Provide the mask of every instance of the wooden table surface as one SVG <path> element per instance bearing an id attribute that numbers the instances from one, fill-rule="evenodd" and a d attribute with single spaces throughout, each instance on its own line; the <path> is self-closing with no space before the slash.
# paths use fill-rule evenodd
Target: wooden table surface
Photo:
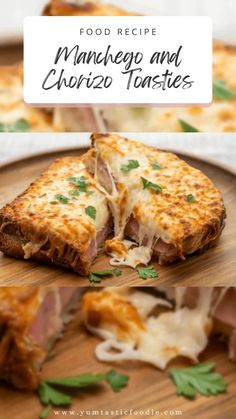
<path id="1" fill-rule="evenodd" d="M 176 396 L 175 387 L 168 375 L 169 367 L 185 367 L 191 364 L 185 359 L 173 361 L 164 372 L 152 366 L 139 362 L 134 363 L 130 362 L 117 364 L 100 363 L 95 359 L 94 350 L 99 339 L 88 334 L 82 325 L 79 311 L 76 318 L 68 328 L 62 340 L 56 344 L 53 357 L 45 363 L 42 374 L 43 377 L 69 376 L 87 372 L 102 373 L 114 368 L 120 373 L 127 374 L 130 378 L 128 387 L 119 393 L 113 393 L 105 383 L 90 390 L 84 390 L 75 396 L 72 409 L 78 412 L 76 417 L 79 417 L 79 412 L 85 410 L 109 409 L 113 410 L 120 409 L 157 410 L 161 412 L 174 410 L 182 411 L 181 417 L 188 419 L 198 418 L 205 419 L 234 419 L 236 410 L 236 365 L 228 361 L 226 345 L 222 342 L 213 338 L 206 351 L 200 357 L 201 362 L 211 361 L 215 363 L 217 372 L 221 373 L 224 379 L 229 385 L 227 393 L 209 398 L 198 395 L 194 401 Z M 37 419 L 41 410 L 40 404 L 35 394 L 20 392 L 2 384 L 0 388 L 0 419 Z M 157 417 L 153 415 L 136 416 L 117 413 L 116 415 L 104 416 L 108 418 L 141 418 L 145 419 Z M 66 417 L 62 414 L 50 414 L 49 419 Z M 175 416 L 168 415 L 164 417 L 170 418 Z M 92 417 L 84 413 L 84 417 Z M 96 417 L 100 419 L 101 415 Z"/>
<path id="2" fill-rule="evenodd" d="M 226 225 L 221 238 L 217 246 L 200 255 L 188 257 L 185 261 L 181 261 L 168 266 L 159 266 L 156 262 L 152 262 L 159 272 L 159 278 L 145 281 L 139 278 L 136 271 L 129 268 L 122 268 L 123 276 L 106 279 L 103 284 L 115 286 L 123 285 L 138 286 L 152 286 L 156 285 L 171 286 L 228 286 L 235 285 L 236 279 L 236 204 L 236 184 L 234 175 L 219 167 L 194 159 L 183 157 L 192 165 L 201 169 L 215 182 L 223 194 L 227 211 L 227 218 Z M 13 259 L 0 255 L 0 286 L 24 286 L 28 285 L 57 286 L 88 286 L 88 278 L 82 278 L 75 274 L 57 267 L 40 265 L 29 261 Z M 0 169 L 0 206 L 10 201 L 19 193 L 23 191 L 55 158 L 64 155 L 80 154 L 82 150 L 57 152 L 41 155 L 11 164 Z M 92 271 L 109 268 L 109 257 L 100 254 L 92 267 Z"/>

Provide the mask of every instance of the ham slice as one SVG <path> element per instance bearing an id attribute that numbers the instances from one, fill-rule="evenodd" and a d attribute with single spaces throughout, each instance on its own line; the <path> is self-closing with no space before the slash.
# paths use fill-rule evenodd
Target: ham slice
<path id="1" fill-rule="evenodd" d="M 13 287 L 0 289 L 0 378 L 10 383 L 20 389 L 36 389 L 39 383 L 41 367 L 56 340 L 61 337 L 65 324 L 70 320 L 72 313 L 80 294 L 79 288 L 66 287 L 56 288 L 30 288 Z"/>

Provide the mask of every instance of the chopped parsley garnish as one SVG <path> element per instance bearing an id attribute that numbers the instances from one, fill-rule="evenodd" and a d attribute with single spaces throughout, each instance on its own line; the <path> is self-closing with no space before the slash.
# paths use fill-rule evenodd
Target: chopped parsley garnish
<path id="1" fill-rule="evenodd" d="M 52 386 L 48 384 L 46 380 L 40 384 L 39 389 L 39 396 L 42 403 L 46 405 L 51 404 L 55 406 L 61 406 L 70 405 L 72 401 L 72 397 L 69 395 L 52 387 Z"/>
<path id="2" fill-rule="evenodd" d="M 122 164 L 120 170 L 124 172 L 128 172 L 139 167 L 139 162 L 136 160 L 131 160 L 133 159 L 127 161 L 129 162 L 126 164 Z"/>
<path id="3" fill-rule="evenodd" d="M 80 194 L 79 190 L 77 189 L 73 189 L 75 190 L 70 190 L 69 193 L 69 195 L 75 196 L 79 196 Z"/>
<path id="4" fill-rule="evenodd" d="M 46 196 L 48 194 L 45 193 L 41 195 L 40 194 L 39 198 L 42 198 Z"/>
<path id="5" fill-rule="evenodd" d="M 229 86 L 228 88 L 226 81 L 222 80 L 216 80 L 214 81 L 213 82 L 213 94 L 214 98 L 221 100 L 228 100 L 236 98 L 236 91 L 232 90 Z"/>
<path id="6" fill-rule="evenodd" d="M 67 204 L 70 200 L 69 198 L 61 194 L 56 194 L 55 197 L 59 202 L 63 204 Z"/>
<path id="7" fill-rule="evenodd" d="M 41 413 L 39 419 L 46 419 L 51 410 L 51 406 L 70 406 L 73 400 L 73 395 L 75 394 L 75 390 L 79 390 L 83 388 L 91 387 L 102 382 L 107 382 L 110 386 L 110 387 L 114 392 L 118 392 L 128 385 L 129 377 L 125 375 L 120 374 L 114 370 L 111 370 L 104 374 L 95 374 L 87 373 L 76 376 L 57 378 L 50 378 L 45 380 L 41 382 L 39 386 L 38 393 L 41 403 L 46 406 Z"/>
<path id="8" fill-rule="evenodd" d="M 96 208 L 92 206 L 89 206 L 85 208 L 85 212 L 88 216 L 94 220 L 96 219 L 96 212 L 97 214 Z"/>
<path id="9" fill-rule="evenodd" d="M 162 166 L 157 162 L 153 162 L 151 165 L 154 170 L 161 170 L 162 168 Z"/>
<path id="10" fill-rule="evenodd" d="M 141 177 L 141 178 L 143 185 L 143 189 L 149 189 L 159 193 L 160 192 L 162 192 L 162 187 L 157 184 L 153 183 L 150 181 L 149 181 L 143 177 Z"/>
<path id="11" fill-rule="evenodd" d="M 30 130 L 30 126 L 28 122 L 24 119 L 20 119 L 15 122 L 16 123 L 8 124 L 7 124 L 0 122 L 0 132 L 25 132 Z"/>
<path id="12" fill-rule="evenodd" d="M 188 194 L 186 197 L 187 202 L 191 202 L 189 203 L 193 202 L 196 202 L 196 197 L 192 194 Z"/>
<path id="13" fill-rule="evenodd" d="M 108 269 L 95 272 L 91 272 L 89 276 L 89 281 L 93 283 L 93 282 L 98 283 L 100 283 L 103 278 L 109 277 L 113 275 L 117 277 L 121 275 L 122 273 L 122 271 L 116 268 L 112 269 Z"/>
<path id="14" fill-rule="evenodd" d="M 227 383 L 224 382 L 221 375 L 212 371 L 215 366 L 213 363 L 204 363 L 192 367 L 180 369 L 174 368 L 170 370 L 170 375 L 176 385 L 177 389 L 177 395 L 181 395 L 190 398 L 194 398 L 198 392 L 199 393 L 205 396 L 217 395 L 217 394 L 226 392 L 227 388 Z"/>
<path id="15" fill-rule="evenodd" d="M 66 180 L 78 188 L 79 192 L 83 192 L 85 193 L 89 192 L 87 190 L 90 185 L 90 183 L 86 180 L 87 179 L 83 176 L 79 177 L 71 177 Z"/>
<path id="16" fill-rule="evenodd" d="M 191 125 L 185 121 L 181 119 L 178 120 L 180 124 L 183 131 L 186 132 L 200 132 L 199 130 Z"/>
<path id="17" fill-rule="evenodd" d="M 55 205 L 59 202 L 55 201 L 50 201 L 51 206 L 52 205 Z"/>
<path id="18" fill-rule="evenodd" d="M 128 383 L 129 377 L 125 375 L 122 375 L 118 373 L 113 369 L 114 370 L 110 370 L 106 375 L 106 380 L 110 385 L 112 389 L 114 392 L 118 392 L 122 389 L 128 385 Z"/>
<path id="19" fill-rule="evenodd" d="M 157 278 L 159 274 L 153 266 L 148 266 L 150 267 L 137 268 L 137 272 L 138 272 L 140 278 L 144 279 L 153 278 Z"/>
<path id="20" fill-rule="evenodd" d="M 116 268 L 115 268 L 112 270 L 114 275 L 117 277 L 122 275 L 122 271 L 120 269 Z"/>

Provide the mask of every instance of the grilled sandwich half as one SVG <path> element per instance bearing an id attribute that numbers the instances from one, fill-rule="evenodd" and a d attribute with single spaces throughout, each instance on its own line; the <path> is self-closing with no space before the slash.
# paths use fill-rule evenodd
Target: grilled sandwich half
<path id="1" fill-rule="evenodd" d="M 98 184 L 86 169 L 84 160 L 89 157 L 85 155 L 81 157 L 65 157 L 57 160 L 20 196 L 0 210 L 0 250 L 7 255 L 19 258 L 31 259 L 42 262 L 50 262 L 71 269 L 82 275 L 87 275 L 91 264 L 97 254 L 99 248 L 108 234 L 110 227 L 110 217 L 105 195 L 100 192 Z"/>
<path id="2" fill-rule="evenodd" d="M 147 264 L 153 254 L 161 264 L 174 261 L 178 259 L 183 259 L 188 255 L 198 251 L 202 251 L 216 242 L 224 225 L 225 210 L 221 194 L 210 179 L 199 170 L 193 168 L 174 154 L 111 134 L 92 134 L 95 161 L 94 165 L 95 177 L 104 188 L 106 192 L 110 207 L 114 220 L 114 239 L 106 241 L 106 251 L 113 256 L 112 264 L 122 264 L 134 267 L 141 263 Z"/>

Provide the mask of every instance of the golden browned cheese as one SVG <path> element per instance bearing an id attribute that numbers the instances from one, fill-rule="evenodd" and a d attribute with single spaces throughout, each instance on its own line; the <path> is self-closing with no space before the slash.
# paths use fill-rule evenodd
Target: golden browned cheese
<path id="1" fill-rule="evenodd" d="M 0 378 L 12 383 L 16 387 L 21 388 L 36 389 L 39 381 L 39 367 L 45 356 L 45 352 L 37 346 L 31 337 L 30 332 L 31 323 L 37 311 L 41 301 L 43 292 L 41 288 L 0 287 L 0 330 L 1 334 L 0 345 Z"/>
<path id="2" fill-rule="evenodd" d="M 219 236 L 225 215 L 225 210 L 221 194 L 211 180 L 199 170 L 192 167 L 174 154 L 130 140 L 120 136 L 111 134 L 94 134 L 92 137 L 98 157 L 104 162 L 115 182 L 118 192 L 113 190 L 111 201 L 119 208 L 112 214 L 115 218 L 114 223 L 117 228 L 115 234 L 118 238 L 131 216 L 138 222 L 139 229 L 137 233 L 141 243 L 143 237 L 150 237 L 151 243 L 154 237 L 161 238 L 164 243 L 173 244 L 179 251 L 182 256 L 202 248 L 208 243 Z M 130 159 L 138 162 L 138 167 L 126 172 L 122 170 L 123 165 L 127 165 Z M 142 178 L 160 188 L 159 192 L 150 188 L 145 188 Z M 155 170 L 155 163 L 159 165 Z M 125 199 L 121 199 L 124 194 Z"/>
<path id="3" fill-rule="evenodd" d="M 87 293 L 83 296 L 82 303 L 82 311 L 85 323 L 88 327 L 95 329 L 108 329 L 114 332 L 118 339 L 126 341 L 132 340 L 136 340 L 140 332 L 145 330 L 144 324 L 136 308 L 123 295 L 104 290 L 98 293 L 93 292 Z"/>
<path id="4" fill-rule="evenodd" d="M 105 196 L 100 191 L 94 179 L 88 172 L 84 164 L 85 157 L 67 157 L 56 160 L 25 192 L 3 208 L 0 212 L 1 225 L 0 230 L 0 247 L 2 251 L 12 256 L 28 258 L 35 257 L 44 258 L 83 273 L 87 273 L 88 268 L 96 254 L 95 243 L 97 234 L 107 225 L 109 217 Z M 72 183 L 71 178 L 84 179 L 87 185 L 86 191 L 82 191 Z M 12 237 L 21 242 L 20 251 L 14 248 L 14 243 L 10 243 L 7 249 L 7 240 Z M 90 206 L 94 207 L 96 214 L 94 219 L 85 210 Z"/>
<path id="5" fill-rule="evenodd" d="M 34 108 L 25 104 L 23 100 L 23 68 L 21 64 L 13 66 L 5 67 L 0 67 L 0 123 L 5 125 L 7 127 L 11 127 L 17 121 L 23 119 L 29 124 L 29 131 L 43 131 L 47 132 L 60 130 L 63 127 L 56 126 L 53 121 L 53 117 L 52 113 L 45 109 L 38 108 Z M 6 128 L 6 131 L 12 129 L 10 128 Z"/>

